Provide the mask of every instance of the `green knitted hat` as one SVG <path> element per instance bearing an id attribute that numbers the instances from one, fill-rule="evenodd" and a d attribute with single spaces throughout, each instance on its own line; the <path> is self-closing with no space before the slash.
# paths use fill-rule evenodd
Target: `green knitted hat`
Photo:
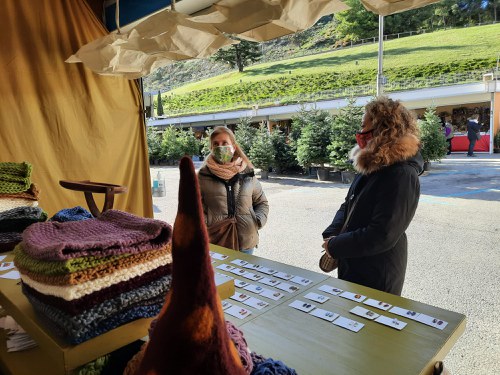
<path id="1" fill-rule="evenodd" d="M 28 190 L 31 184 L 31 177 L 32 167 L 30 163 L 24 162 L 20 163 L 8 162 L 0 162 L 0 193 L 15 193 L 22 192 Z"/>

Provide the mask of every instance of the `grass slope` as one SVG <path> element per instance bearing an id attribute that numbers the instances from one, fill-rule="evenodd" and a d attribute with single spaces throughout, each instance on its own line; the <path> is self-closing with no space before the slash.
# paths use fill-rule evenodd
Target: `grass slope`
<path id="1" fill-rule="evenodd" d="M 370 44 L 326 53 L 248 67 L 243 73 L 233 72 L 183 86 L 172 91 L 173 96 L 166 95 L 164 104 L 167 111 L 180 112 L 201 110 L 205 107 L 263 100 L 268 99 L 272 102 L 272 98 L 292 96 L 373 83 L 377 68 L 378 44 Z M 391 80 L 411 79 L 419 77 L 431 77 L 445 73 L 464 72 L 483 69 L 490 69 L 495 66 L 497 57 L 500 52 L 500 24 L 468 28 L 446 30 L 388 41 L 384 42 L 384 74 Z"/>

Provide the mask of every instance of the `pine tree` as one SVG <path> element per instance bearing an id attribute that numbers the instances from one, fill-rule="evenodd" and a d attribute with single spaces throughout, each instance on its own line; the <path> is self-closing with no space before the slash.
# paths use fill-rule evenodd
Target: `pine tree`
<path id="1" fill-rule="evenodd" d="M 352 170 L 353 166 L 349 161 L 349 152 L 356 144 L 355 134 L 361 128 L 363 112 L 364 112 L 363 108 L 355 105 L 355 100 L 352 98 L 348 100 L 348 105 L 340 110 L 338 114 L 333 118 L 332 127 L 332 134 L 331 143 L 328 147 L 330 164 L 342 170 Z"/>
<path id="2" fill-rule="evenodd" d="M 249 152 L 249 157 L 255 167 L 263 170 L 267 171 L 272 164 L 275 156 L 275 153 L 271 137 L 267 129 L 267 126 L 262 122 L 256 134 L 255 140 L 253 143 Z"/>
<path id="3" fill-rule="evenodd" d="M 246 117 L 244 118 L 240 118 L 236 125 L 235 136 L 237 142 L 240 146 L 244 153 L 248 155 L 256 136 L 258 129 L 254 128 L 251 124 L 251 117 Z"/>
<path id="4" fill-rule="evenodd" d="M 259 43 L 252 42 L 241 40 L 239 44 L 235 44 L 225 48 L 219 50 L 213 57 L 213 60 L 223 62 L 229 64 L 231 68 L 238 67 L 239 72 L 243 72 L 245 66 L 247 66 L 251 63 L 259 60 L 262 55 Z"/>
<path id="5" fill-rule="evenodd" d="M 161 92 L 159 91 L 158 90 L 157 101 L 157 117 L 163 116 L 164 114 L 163 105 L 161 96 Z"/>
<path id="6" fill-rule="evenodd" d="M 424 116 L 424 120 L 419 121 L 419 127 L 420 125 L 422 147 L 421 152 L 423 158 L 425 162 L 438 161 L 447 155 L 447 145 L 446 138 L 443 131 L 440 118 L 436 115 L 434 106 L 427 108 Z"/>
<path id="7" fill-rule="evenodd" d="M 159 133 L 152 126 L 148 126 L 147 129 L 147 136 L 148 152 L 150 161 L 152 161 L 161 157 L 161 138 Z"/>
<path id="8" fill-rule="evenodd" d="M 329 161 L 327 148 L 331 140 L 331 118 L 328 112 L 314 109 L 312 110 L 301 109 L 292 121 L 301 124 L 301 132 L 300 137 L 297 142 L 297 160 L 300 165 L 305 168 L 315 165 L 319 165 L 322 167 Z"/>

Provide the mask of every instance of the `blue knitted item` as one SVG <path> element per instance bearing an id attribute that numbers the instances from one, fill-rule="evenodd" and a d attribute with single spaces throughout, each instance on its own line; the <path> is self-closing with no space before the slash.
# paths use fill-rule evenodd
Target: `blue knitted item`
<path id="1" fill-rule="evenodd" d="M 252 358 L 254 361 L 254 366 L 251 375 L 297 375 L 297 372 L 292 368 L 287 367 L 284 363 L 280 361 L 276 361 L 271 358 L 264 359 L 262 356 L 256 355 L 252 352 Z"/>
<path id="2" fill-rule="evenodd" d="M 52 217 L 51 217 L 49 221 L 65 222 L 74 221 L 78 221 L 93 218 L 92 214 L 84 208 L 80 206 L 77 206 L 72 208 L 63 209 L 59 211 Z"/>

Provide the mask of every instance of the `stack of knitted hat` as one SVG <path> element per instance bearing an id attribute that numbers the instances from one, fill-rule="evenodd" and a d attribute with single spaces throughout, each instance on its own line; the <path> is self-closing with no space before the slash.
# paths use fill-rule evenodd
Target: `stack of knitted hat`
<path id="1" fill-rule="evenodd" d="M 23 241 L 16 247 L 14 261 L 21 274 L 23 291 L 42 320 L 72 344 L 78 344 L 138 318 L 155 316 L 159 313 L 171 280 L 171 239 L 172 229 L 170 225 L 158 220 L 143 218 L 117 210 L 108 210 L 99 217 L 80 221 L 60 222 L 55 221 L 33 224 L 23 232 Z"/>
<path id="2" fill-rule="evenodd" d="M 21 241 L 21 232 L 28 226 L 33 223 L 47 220 L 47 215 L 42 209 L 38 207 L 38 196 L 39 192 L 35 184 L 31 183 L 31 176 L 32 166 L 28 163 L 0 162 L 0 252 L 12 250 L 16 244 Z"/>
<path id="3" fill-rule="evenodd" d="M 247 375 L 251 373 L 258 375 L 296 375 L 295 371 L 287 367 L 281 362 L 255 355 L 251 356 L 241 331 L 231 324 L 225 321 L 220 299 L 217 293 L 209 251 L 208 235 L 204 221 L 198 182 L 191 159 L 184 157 L 180 163 L 179 205 L 174 227 L 172 251 L 173 258 L 172 287 L 167 296 L 163 307 L 149 335 L 150 339 L 129 362 L 123 374 L 128 375 L 208 374 L 215 375 Z"/>

